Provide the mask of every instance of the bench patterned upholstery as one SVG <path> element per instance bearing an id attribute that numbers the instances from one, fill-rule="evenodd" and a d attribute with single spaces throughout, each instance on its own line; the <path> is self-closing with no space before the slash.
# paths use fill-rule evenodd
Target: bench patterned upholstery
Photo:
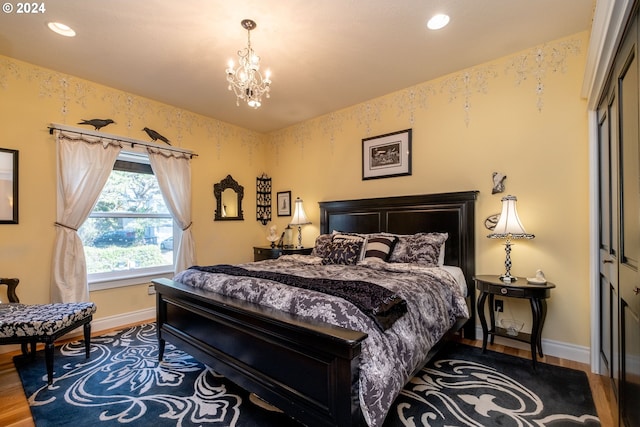
<path id="1" fill-rule="evenodd" d="M 76 324 L 87 317 L 92 316 L 96 310 L 95 304 L 91 302 L 83 302 L 79 303 L 61 303 L 28 305 L 22 304 L 0 304 L 0 338 L 21 337 L 42 337 L 55 335 L 60 330 Z"/>
<path id="2" fill-rule="evenodd" d="M 31 305 L 16 303 L 0 304 L 0 344 L 21 344 L 23 356 L 28 356 L 27 345 L 31 344 L 31 355 L 35 356 L 36 343 L 40 342 L 45 344 L 45 360 L 47 372 L 47 381 L 50 386 L 53 381 L 53 357 L 55 340 L 78 327 L 83 326 L 86 358 L 90 356 L 90 338 L 92 317 L 96 310 L 96 305 L 91 302 L 82 302 L 80 303 L 69 303 L 35 304 Z"/>

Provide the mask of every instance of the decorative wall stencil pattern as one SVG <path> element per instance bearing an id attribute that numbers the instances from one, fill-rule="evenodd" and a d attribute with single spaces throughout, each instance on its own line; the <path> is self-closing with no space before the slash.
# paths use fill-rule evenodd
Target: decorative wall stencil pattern
<path id="1" fill-rule="evenodd" d="M 26 71 L 28 81 L 36 81 L 39 85 L 39 97 L 56 98 L 61 101 L 60 112 L 65 123 L 66 117 L 69 112 L 69 103 L 72 101 L 86 110 L 87 97 L 95 92 L 88 83 L 60 73 L 39 68 L 31 68 Z"/>
<path id="2" fill-rule="evenodd" d="M 175 129 L 175 139 L 180 143 L 183 137 L 183 132 L 188 131 L 191 135 L 193 126 L 196 121 L 196 115 L 188 111 L 173 107 L 165 106 L 166 107 L 161 107 L 158 113 L 165 121 L 167 129 Z"/>
<path id="3" fill-rule="evenodd" d="M 260 134 L 256 132 L 250 131 L 246 131 L 241 134 L 240 140 L 241 138 L 241 145 L 248 148 L 249 154 L 248 153 L 249 164 L 252 164 L 253 154 L 255 148 L 261 143 L 262 139 Z"/>
<path id="4" fill-rule="evenodd" d="M 394 99 L 394 107 L 397 111 L 398 117 L 408 112 L 409 116 L 409 125 L 413 127 L 415 120 L 415 113 L 417 109 L 427 109 L 429 97 L 435 95 L 435 89 L 430 85 L 419 85 L 403 90 L 396 95 Z"/>
<path id="5" fill-rule="evenodd" d="M 538 110 L 542 112 L 543 104 L 543 97 L 545 88 L 544 79 L 549 71 L 553 73 L 559 72 L 566 73 L 567 69 L 567 57 L 579 54 L 581 46 L 580 40 L 572 39 L 571 40 L 561 41 L 536 47 L 523 54 L 511 58 L 506 67 L 506 72 L 513 71 L 516 79 L 515 83 L 519 86 L 530 77 L 535 81 L 535 91 L 537 95 L 537 101 L 536 105 Z"/>
<path id="6" fill-rule="evenodd" d="M 38 85 L 38 96 L 45 98 L 58 99 L 62 119 L 51 117 L 52 121 L 67 122 L 67 117 L 72 117 L 74 121 L 82 119 L 88 109 L 95 108 L 96 101 L 107 102 L 111 108 L 110 116 L 118 123 L 124 125 L 128 129 L 130 137 L 140 137 L 141 127 L 136 123 L 147 122 L 153 117 L 161 117 L 167 124 L 164 130 L 169 136 L 177 142 L 181 142 L 187 132 L 192 133 L 194 127 L 208 128 L 209 134 L 218 134 L 218 156 L 222 144 L 222 140 L 231 136 L 226 125 L 216 119 L 198 115 L 192 112 L 168 105 L 159 107 L 149 100 L 125 92 L 110 88 L 103 88 L 98 96 L 95 84 L 72 76 L 17 61 L 10 59 L 0 58 L 0 87 L 4 89 L 10 88 L 11 82 L 23 78 Z M 74 112 L 70 110 L 74 104 L 81 107 L 82 111 Z M 210 132 L 217 126 L 218 131 Z"/>
<path id="7" fill-rule="evenodd" d="M 371 126 L 373 122 L 377 122 L 381 121 L 381 112 L 386 106 L 385 102 L 381 98 L 374 101 L 361 104 L 355 107 L 354 113 L 359 125 L 365 125 L 365 136 L 370 136 L 371 132 Z"/>
<path id="8" fill-rule="evenodd" d="M 124 123 L 129 131 L 132 131 L 134 118 L 144 123 L 147 114 L 151 109 L 151 105 L 147 100 L 122 92 L 113 90 L 108 92 L 102 96 L 102 99 L 110 103 L 112 107 L 112 116 L 116 117 L 124 114 L 125 119 Z"/>
<path id="9" fill-rule="evenodd" d="M 344 121 L 344 112 L 333 112 L 320 118 L 319 122 L 319 126 L 323 133 L 323 135 L 328 136 L 331 148 L 331 152 L 333 153 L 333 151 L 336 133 L 342 130 L 342 125 Z"/>
<path id="10" fill-rule="evenodd" d="M 275 166 L 280 166 L 280 148 L 283 144 L 284 135 L 283 131 L 279 130 L 281 131 L 274 132 L 267 135 L 266 142 L 270 148 L 270 149 L 274 150 L 275 159 Z"/>
<path id="11" fill-rule="evenodd" d="M 207 130 L 207 134 L 209 138 L 215 140 L 217 156 L 218 161 L 221 157 L 222 145 L 223 140 L 229 139 L 230 135 L 230 131 L 229 127 L 218 121 L 211 121 L 207 120 L 204 124 L 205 129 Z"/>
<path id="12" fill-rule="evenodd" d="M 537 98 L 536 108 L 541 112 L 546 88 L 545 81 L 551 73 L 567 72 L 568 59 L 580 53 L 581 39 L 571 38 L 536 46 L 527 51 L 490 64 L 467 69 L 451 75 L 436 83 L 426 82 L 352 107 L 348 109 L 330 113 L 315 120 L 309 120 L 268 135 L 256 134 L 244 129 L 237 129 L 220 121 L 171 106 L 159 106 L 150 100 L 110 88 L 98 89 L 94 83 L 11 59 L 0 58 L 0 88 L 9 89 L 13 81 L 24 78 L 38 85 L 39 96 L 58 100 L 62 123 L 66 123 L 67 117 L 80 120 L 89 109 L 95 109 L 95 100 L 107 101 L 111 106 L 110 116 L 118 123 L 125 125 L 134 138 L 139 132 L 138 123 L 150 123 L 155 116 L 165 120 L 164 131 L 179 143 L 197 127 L 206 129 L 209 137 L 215 140 L 219 160 L 224 142 L 232 139 L 237 140 L 252 153 L 257 144 L 266 142 L 277 151 L 281 146 L 292 145 L 298 146 L 303 157 L 306 142 L 317 138 L 316 131 L 329 139 L 332 154 L 336 139 L 340 137 L 344 127 L 352 122 L 364 128 L 363 137 L 370 136 L 375 124 L 381 122 L 384 116 L 391 113 L 399 117 L 406 117 L 411 127 L 415 125 L 417 113 L 427 109 L 437 95 L 446 94 L 449 102 L 460 101 L 465 124 L 469 126 L 474 95 L 489 93 L 491 80 L 499 77 L 495 67 L 505 68 L 505 74 L 514 73 L 516 85 L 531 89 L 524 84 L 528 81 L 532 82 Z M 80 107 L 82 111 L 71 111 L 74 106 Z"/>
<path id="13" fill-rule="evenodd" d="M 459 98 L 462 100 L 464 112 L 464 122 L 468 128 L 470 120 L 470 115 L 472 95 L 477 93 L 484 94 L 488 93 L 488 81 L 497 77 L 497 73 L 493 66 L 483 66 L 470 69 L 452 76 L 446 79 L 442 82 L 441 89 L 449 94 L 449 103 Z"/>
<path id="14" fill-rule="evenodd" d="M 19 71 L 17 66 L 14 62 L 4 59 L 0 59 L 0 85 L 3 89 L 7 89 L 9 77 L 12 76 L 17 79 L 19 78 Z"/>
<path id="15" fill-rule="evenodd" d="M 301 158 L 304 158 L 304 150 L 306 141 L 310 140 L 311 136 L 311 127 L 310 122 L 306 121 L 296 125 L 292 129 L 292 133 L 293 141 L 294 145 L 299 147 L 300 149 Z"/>

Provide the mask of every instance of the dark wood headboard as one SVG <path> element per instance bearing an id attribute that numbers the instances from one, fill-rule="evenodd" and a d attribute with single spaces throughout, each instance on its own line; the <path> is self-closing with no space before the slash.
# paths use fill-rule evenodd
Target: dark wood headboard
<path id="1" fill-rule="evenodd" d="M 474 207 L 478 191 L 460 192 L 364 199 L 320 202 L 320 232 L 324 234 L 335 230 L 339 231 L 363 233 L 386 232 L 397 234 L 412 234 L 420 232 L 446 232 L 450 235 L 445 246 L 445 264 L 460 267 L 466 277 L 470 309 L 472 313 L 471 319 L 475 320 L 475 286 L 474 282 L 475 268 L 475 212 Z M 475 332 L 475 321 L 465 324 L 465 336 L 472 337 L 476 334 L 466 329 L 473 326 Z"/>

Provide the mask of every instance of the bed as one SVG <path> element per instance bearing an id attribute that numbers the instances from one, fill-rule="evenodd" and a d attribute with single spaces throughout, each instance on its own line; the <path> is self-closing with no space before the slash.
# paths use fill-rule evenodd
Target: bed
<path id="1" fill-rule="evenodd" d="M 158 340 L 162 360 L 166 340 L 237 384 L 254 393 L 304 424 L 315 426 L 342 426 L 381 425 L 380 414 L 371 416 L 368 407 L 363 407 L 360 393 L 361 361 L 368 334 L 355 329 L 346 328 L 242 300 L 168 279 L 156 279 Z M 388 233 L 407 235 L 424 232 L 449 234 L 444 249 L 444 264 L 458 267 L 464 276 L 468 317 L 457 318 L 414 368 L 416 372 L 435 354 L 448 335 L 458 332 L 471 339 L 475 339 L 475 299 L 474 206 L 478 191 L 320 202 L 320 233 L 329 234 L 335 230 L 358 234 Z"/>

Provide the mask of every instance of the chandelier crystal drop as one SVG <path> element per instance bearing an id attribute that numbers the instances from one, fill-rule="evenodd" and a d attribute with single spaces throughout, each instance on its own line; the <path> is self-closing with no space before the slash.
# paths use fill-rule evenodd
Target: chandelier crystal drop
<path id="1" fill-rule="evenodd" d="M 260 107 L 262 103 L 262 97 L 270 98 L 270 71 L 266 70 L 264 78 L 260 71 L 260 58 L 251 47 L 250 32 L 257 27 L 256 22 L 246 19 L 241 22 L 242 27 L 246 29 L 248 33 L 248 42 L 247 47 L 238 51 L 238 66 L 236 67 L 232 59 L 230 60 L 226 71 L 229 90 L 234 92 L 236 96 L 236 105 L 240 106 L 240 100 L 246 102 L 248 106 L 256 109 Z"/>

